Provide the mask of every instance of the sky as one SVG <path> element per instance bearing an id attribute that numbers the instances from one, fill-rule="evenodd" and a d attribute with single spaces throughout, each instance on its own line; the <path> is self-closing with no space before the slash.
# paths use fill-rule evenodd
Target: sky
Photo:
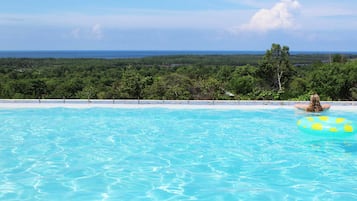
<path id="1" fill-rule="evenodd" d="M 288 46 L 291 51 L 357 51 L 357 0 L 228 0 L 15 0 L 7 1 L 3 0 L 0 7 L 0 50 L 226 50 L 263 51 L 270 49 L 272 42 Z"/>

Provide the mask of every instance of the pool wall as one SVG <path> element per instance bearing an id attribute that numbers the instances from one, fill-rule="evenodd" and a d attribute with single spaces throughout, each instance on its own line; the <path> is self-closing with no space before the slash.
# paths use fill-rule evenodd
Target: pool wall
<path id="1" fill-rule="evenodd" d="M 261 107 L 282 107 L 293 108 L 292 106 L 296 104 L 308 104 L 308 101 L 282 101 L 260 100 L 190 100 L 149 100 L 117 99 L 114 100 L 106 99 L 101 100 L 97 99 L 94 100 L 90 99 L 24 99 L 0 99 L 0 108 L 11 108 L 34 107 L 104 107 L 176 107 L 180 108 L 185 107 L 195 107 L 202 108 L 200 107 L 219 108 L 230 108 L 243 107 L 247 108 L 254 107 L 254 108 Z M 342 107 L 345 109 L 349 107 L 357 110 L 357 101 L 322 101 L 321 104 L 329 104 L 336 108 Z"/>

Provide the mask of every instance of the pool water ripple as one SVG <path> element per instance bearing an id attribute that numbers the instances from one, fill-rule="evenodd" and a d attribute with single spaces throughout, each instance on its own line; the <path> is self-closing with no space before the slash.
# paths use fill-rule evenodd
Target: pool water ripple
<path id="1" fill-rule="evenodd" d="M 85 109 L 52 108 L 48 109 L 9 109 L 0 111 L 0 158 L 0 200 L 314 200 L 357 200 L 357 144 L 356 137 L 352 139 L 336 139 L 310 138 L 297 129 L 296 122 L 303 114 L 287 109 L 248 110 L 219 110 L 201 109 L 197 110 L 175 109 L 129 109 L 93 108 Z M 356 113 L 348 112 L 338 114 L 357 122 Z"/>

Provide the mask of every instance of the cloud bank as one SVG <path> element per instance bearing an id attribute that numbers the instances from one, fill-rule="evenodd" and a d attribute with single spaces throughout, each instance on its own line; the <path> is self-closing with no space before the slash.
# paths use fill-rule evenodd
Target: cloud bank
<path id="1" fill-rule="evenodd" d="M 254 32 L 265 32 L 273 30 L 294 28 L 297 26 L 294 22 L 294 14 L 300 7 L 300 3 L 296 0 L 282 0 L 275 4 L 272 8 L 268 9 L 261 9 L 253 15 L 248 23 L 241 26 L 235 29 L 235 32 L 253 31 Z"/>

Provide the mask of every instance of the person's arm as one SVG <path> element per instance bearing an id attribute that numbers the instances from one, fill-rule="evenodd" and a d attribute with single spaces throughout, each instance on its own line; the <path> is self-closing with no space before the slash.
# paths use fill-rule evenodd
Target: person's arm
<path id="1" fill-rule="evenodd" d="M 306 111 L 306 108 L 309 106 L 307 105 L 301 104 L 297 104 L 296 103 L 295 108 Z"/>
<path id="2" fill-rule="evenodd" d="M 323 104 L 322 106 L 323 110 L 327 110 L 330 109 L 331 106 L 328 104 Z"/>

